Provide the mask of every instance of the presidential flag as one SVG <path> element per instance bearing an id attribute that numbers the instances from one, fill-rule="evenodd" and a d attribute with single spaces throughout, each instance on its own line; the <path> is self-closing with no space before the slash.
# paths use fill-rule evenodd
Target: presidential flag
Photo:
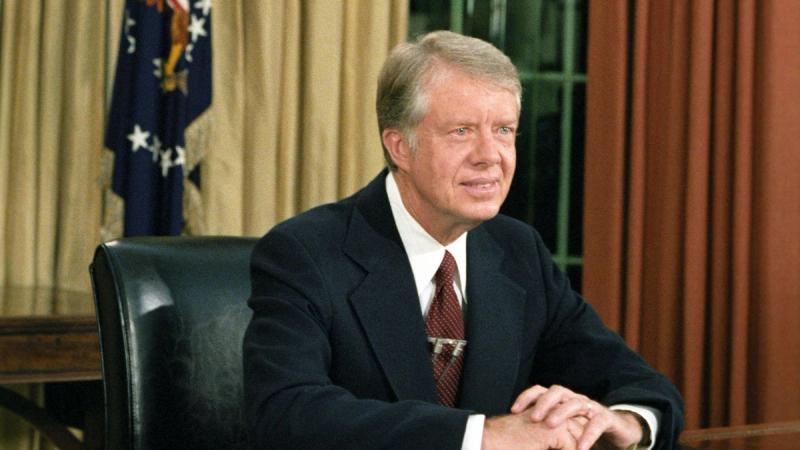
<path id="1" fill-rule="evenodd" d="M 184 205 L 186 192 L 199 187 L 203 139 L 188 136 L 205 136 L 204 130 L 193 129 L 207 126 L 207 121 L 200 120 L 211 104 L 211 0 L 126 0 L 112 100 L 105 145 L 115 153 L 111 189 L 124 200 L 123 235 L 177 235 L 186 229 Z"/>

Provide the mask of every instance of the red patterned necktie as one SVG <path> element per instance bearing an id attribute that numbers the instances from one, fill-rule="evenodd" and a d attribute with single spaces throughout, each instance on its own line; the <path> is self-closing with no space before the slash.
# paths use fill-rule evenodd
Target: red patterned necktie
<path id="1" fill-rule="evenodd" d="M 454 406 L 458 390 L 463 361 L 463 351 L 466 344 L 464 340 L 464 323 L 461 309 L 453 285 L 453 279 L 456 269 L 456 263 L 453 257 L 449 252 L 445 251 L 444 258 L 435 276 L 436 290 L 426 320 L 426 329 L 429 340 L 432 345 L 434 377 L 436 381 L 438 399 L 440 404 L 447 406 Z M 450 342 L 446 340 L 456 340 L 459 342 Z"/>

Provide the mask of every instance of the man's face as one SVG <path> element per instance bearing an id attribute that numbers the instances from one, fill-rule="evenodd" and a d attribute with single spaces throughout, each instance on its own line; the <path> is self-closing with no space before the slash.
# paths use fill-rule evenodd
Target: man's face
<path id="1" fill-rule="evenodd" d="M 399 183 L 405 206 L 422 226 L 435 238 L 445 244 L 462 233 L 495 216 L 508 193 L 515 169 L 516 158 L 515 139 L 519 113 L 516 96 L 509 91 L 455 70 L 446 69 L 445 73 L 436 75 L 426 87 L 428 99 L 428 112 L 416 129 L 417 147 L 398 167 Z"/>

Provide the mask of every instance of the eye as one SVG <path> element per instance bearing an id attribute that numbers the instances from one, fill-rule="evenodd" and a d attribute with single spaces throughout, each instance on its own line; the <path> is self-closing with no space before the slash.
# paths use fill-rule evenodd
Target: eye
<path id="1" fill-rule="evenodd" d="M 467 128 L 465 127 L 459 127 L 454 130 L 454 133 L 459 136 L 463 136 L 467 134 Z"/>
<path id="2" fill-rule="evenodd" d="M 514 131 L 511 127 L 505 126 L 503 126 L 499 128 L 499 133 L 503 135 L 509 135 L 514 133 Z"/>

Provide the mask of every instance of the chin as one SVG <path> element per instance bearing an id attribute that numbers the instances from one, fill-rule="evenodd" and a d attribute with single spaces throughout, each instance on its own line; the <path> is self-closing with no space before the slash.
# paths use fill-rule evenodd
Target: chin
<path id="1" fill-rule="evenodd" d="M 474 221 L 478 223 L 483 222 L 489 220 L 493 218 L 498 214 L 500 209 L 499 205 L 497 206 L 485 206 L 478 208 L 474 209 L 468 214 L 466 216 Z"/>

